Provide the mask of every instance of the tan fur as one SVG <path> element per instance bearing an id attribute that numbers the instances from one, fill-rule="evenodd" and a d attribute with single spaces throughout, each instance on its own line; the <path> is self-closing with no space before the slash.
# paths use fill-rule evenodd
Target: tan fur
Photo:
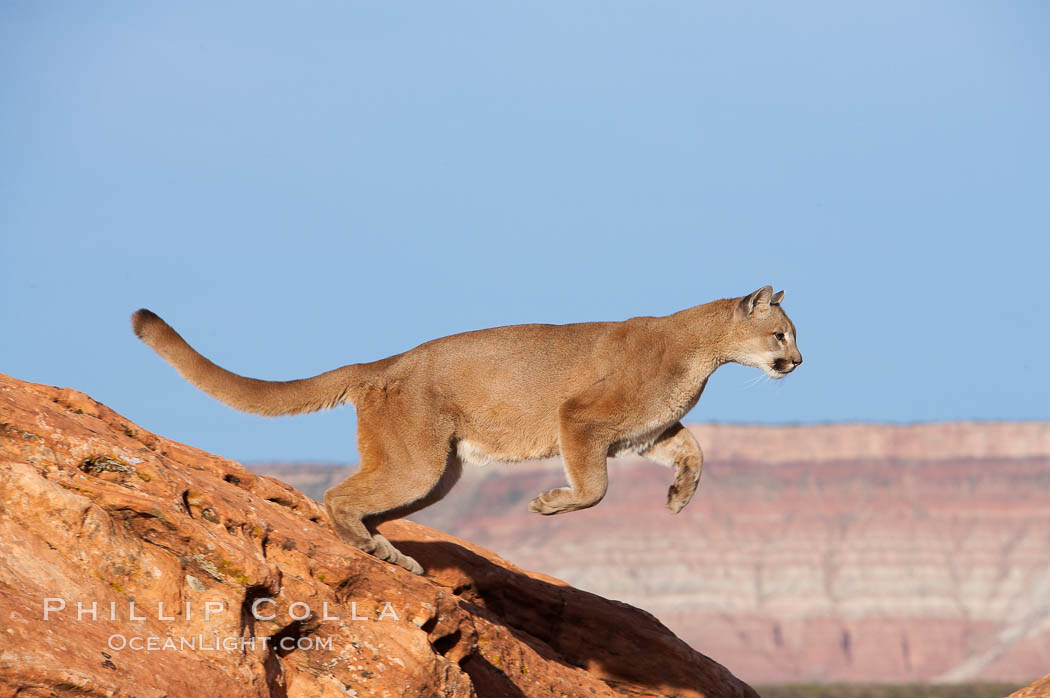
<path id="1" fill-rule="evenodd" d="M 463 462 L 486 463 L 562 456 L 569 485 L 542 493 L 530 503 L 530 511 L 549 515 L 591 507 L 603 498 L 607 485 L 607 457 L 634 452 L 677 469 L 668 497 L 668 509 L 677 514 L 693 495 L 703 466 L 700 446 L 678 420 L 696 404 L 712 371 L 729 361 L 757 367 L 779 379 L 803 361 L 795 343 L 795 327 L 779 306 L 784 294 L 767 286 L 745 297 L 715 301 L 663 317 L 639 317 L 620 322 L 507 326 L 454 335 L 430 341 L 404 353 L 370 363 L 348 365 L 311 378 L 285 382 L 258 381 L 225 371 L 199 354 L 159 317 L 144 308 L 131 317 L 135 333 L 196 386 L 233 408 L 264 415 L 296 414 L 353 402 L 357 409 L 360 471 L 324 494 L 333 527 L 347 543 L 420 574 L 422 568 L 376 532 L 376 524 L 414 512 L 443 497 L 459 477 Z"/>

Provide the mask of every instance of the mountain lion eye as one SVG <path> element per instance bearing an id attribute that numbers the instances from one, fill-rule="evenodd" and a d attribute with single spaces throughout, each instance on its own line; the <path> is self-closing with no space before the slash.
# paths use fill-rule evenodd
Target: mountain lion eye
<path id="1" fill-rule="evenodd" d="M 779 341 L 783 341 L 785 337 L 784 333 L 782 332 L 776 332 L 774 335 L 777 340 Z"/>

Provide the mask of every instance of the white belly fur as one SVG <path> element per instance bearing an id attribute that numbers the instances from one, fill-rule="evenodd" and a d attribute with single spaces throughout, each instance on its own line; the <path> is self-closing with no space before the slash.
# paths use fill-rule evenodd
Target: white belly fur
<path id="1" fill-rule="evenodd" d="M 475 443 L 465 440 L 459 440 L 456 444 L 456 452 L 461 462 L 476 465 L 503 464 L 550 458 L 560 455 L 560 449 L 556 448 L 544 450 L 522 456 L 510 457 L 488 452 Z M 661 426 L 651 431 L 638 437 L 616 442 L 609 447 L 608 457 L 623 456 L 640 453 L 649 448 L 663 431 L 665 427 Z"/>
<path id="2" fill-rule="evenodd" d="M 519 456 L 511 457 L 489 453 L 476 444 L 466 440 L 459 440 L 456 444 L 457 455 L 462 462 L 477 465 L 484 465 L 500 463 L 510 463 L 547 458 L 559 455 L 560 451 L 556 449 Z"/>

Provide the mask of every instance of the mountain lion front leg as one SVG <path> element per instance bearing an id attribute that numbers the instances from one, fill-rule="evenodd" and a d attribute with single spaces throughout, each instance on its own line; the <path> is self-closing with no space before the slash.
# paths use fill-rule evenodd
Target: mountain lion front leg
<path id="1" fill-rule="evenodd" d="M 679 421 L 661 434 L 653 445 L 641 452 L 642 456 L 655 462 L 676 468 L 675 480 L 668 492 L 667 505 L 671 512 L 677 514 L 692 498 L 702 471 L 703 457 L 700 447 L 694 436 Z"/>
<path id="2" fill-rule="evenodd" d="M 604 498 L 608 484 L 607 467 L 606 463 L 610 440 L 603 436 L 606 430 L 601 427 L 603 402 L 612 402 L 592 387 L 579 396 L 564 403 L 559 410 L 559 439 L 561 453 L 570 487 L 555 488 L 539 495 L 529 505 L 530 511 L 547 515 L 557 514 L 592 507 Z"/>
<path id="3" fill-rule="evenodd" d="M 602 443 L 594 444 L 583 434 L 570 432 L 568 436 L 563 426 L 561 442 L 562 455 L 570 486 L 557 488 L 545 492 L 533 499 L 529 506 L 530 511 L 547 515 L 563 513 L 588 508 L 597 504 L 605 495 L 608 483 L 606 461 L 608 446 Z"/>

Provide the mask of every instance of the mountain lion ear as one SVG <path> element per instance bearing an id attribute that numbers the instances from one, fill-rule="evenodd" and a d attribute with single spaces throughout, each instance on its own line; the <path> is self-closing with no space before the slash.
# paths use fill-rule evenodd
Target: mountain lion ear
<path id="1" fill-rule="evenodd" d="M 767 285 L 743 298 L 740 303 L 741 308 L 747 315 L 751 315 L 756 308 L 761 309 L 769 306 L 773 292 L 772 287 Z"/>
<path id="2" fill-rule="evenodd" d="M 777 292 L 772 296 L 770 303 L 772 305 L 780 305 L 785 295 L 785 291 L 781 291 Z"/>

